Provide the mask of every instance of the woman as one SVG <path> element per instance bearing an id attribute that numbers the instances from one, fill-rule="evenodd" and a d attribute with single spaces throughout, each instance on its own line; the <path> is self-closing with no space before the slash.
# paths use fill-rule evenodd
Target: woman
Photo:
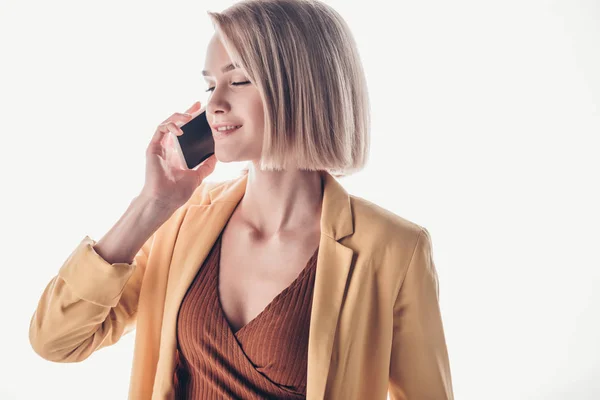
<path id="1" fill-rule="evenodd" d="M 183 114 L 176 113 L 159 126 L 147 150 L 146 183 L 118 223 L 98 243 L 86 236 L 46 287 L 30 325 L 30 341 L 37 354 L 56 362 L 80 362 L 101 348 L 115 344 L 125 334 L 137 329 L 129 399 L 281 398 L 348 399 L 453 399 L 450 370 L 438 300 L 438 283 L 428 230 L 354 195 L 349 195 L 334 177 L 346 176 L 364 168 L 369 148 L 368 96 L 363 69 L 351 34 L 340 15 L 320 1 L 249 0 L 234 5 L 222 13 L 209 13 L 216 28 L 207 50 L 204 74 L 211 94 L 205 109 L 198 102 Z M 215 154 L 194 170 L 187 169 L 172 149 L 169 133 L 182 134 L 180 126 L 205 110 L 215 138 Z M 241 176 L 224 182 L 202 182 L 214 169 L 216 159 L 222 162 L 249 160 L 249 166 Z"/>

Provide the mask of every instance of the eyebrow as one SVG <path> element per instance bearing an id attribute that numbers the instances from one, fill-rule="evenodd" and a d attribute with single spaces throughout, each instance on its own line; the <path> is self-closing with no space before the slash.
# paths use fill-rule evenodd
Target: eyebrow
<path id="1" fill-rule="evenodd" d="M 225 65 L 227 66 L 221 68 L 221 72 L 224 73 L 239 68 L 239 65 L 231 63 L 232 64 Z M 205 76 L 210 76 L 209 71 L 205 70 L 202 70 L 202 75 Z"/>

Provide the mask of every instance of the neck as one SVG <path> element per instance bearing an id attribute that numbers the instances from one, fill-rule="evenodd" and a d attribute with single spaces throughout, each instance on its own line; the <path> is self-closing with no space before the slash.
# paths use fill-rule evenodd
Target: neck
<path id="1" fill-rule="evenodd" d="M 323 193 L 324 178 L 321 171 L 292 170 L 280 171 L 261 171 L 256 164 L 252 163 L 249 169 L 245 193 L 239 205 L 239 213 L 243 220 L 264 237 L 272 237 L 291 232 L 312 231 L 320 228 L 320 222 Z"/>

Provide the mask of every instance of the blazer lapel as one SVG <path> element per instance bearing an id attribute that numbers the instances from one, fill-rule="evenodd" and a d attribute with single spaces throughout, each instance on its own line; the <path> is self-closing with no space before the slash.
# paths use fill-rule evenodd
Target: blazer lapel
<path id="1" fill-rule="evenodd" d="M 307 399 L 320 399 L 324 397 L 339 314 L 354 253 L 353 250 L 341 244 L 339 240 L 353 233 L 353 221 L 349 195 L 336 179 L 327 172 L 323 172 L 324 190 L 321 219 L 321 229 L 320 246 L 317 261 L 310 326 L 308 352 Z M 184 296 L 219 235 L 224 228 L 245 192 L 248 175 L 244 175 L 229 185 L 220 185 L 209 192 L 210 203 L 206 205 L 190 205 L 177 238 L 170 267 L 161 337 L 161 357 L 165 362 L 159 363 L 157 375 L 171 380 L 177 346 L 176 326 L 178 311 Z M 170 387 L 171 381 L 154 382 L 164 388 Z M 161 367 L 168 371 L 160 371 Z"/>
<path id="2" fill-rule="evenodd" d="M 316 269 L 309 335 L 307 379 L 307 400 L 324 399 L 327 381 L 329 374 L 335 335 L 340 311 L 354 254 L 352 249 L 343 245 L 338 241 L 354 232 L 352 213 L 349 195 L 330 173 L 324 173 L 325 181 L 321 220 L 321 237 Z"/>
<path id="3" fill-rule="evenodd" d="M 189 206 L 176 240 L 169 272 L 161 334 L 160 357 L 163 361 L 158 365 L 156 377 L 161 377 L 162 381 L 155 380 L 154 391 L 170 399 L 174 395 L 172 386 L 173 372 L 176 365 L 177 339 L 176 334 L 177 318 L 183 298 L 211 249 L 245 192 L 247 176 L 245 175 L 227 187 L 227 184 L 217 186 L 209 192 L 210 204 L 193 204 Z"/>

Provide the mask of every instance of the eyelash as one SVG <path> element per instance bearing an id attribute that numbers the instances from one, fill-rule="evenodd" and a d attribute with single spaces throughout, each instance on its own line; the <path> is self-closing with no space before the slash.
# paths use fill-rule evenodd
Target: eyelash
<path id="1" fill-rule="evenodd" d="M 232 85 L 243 85 L 251 83 L 250 81 L 247 81 L 243 82 L 233 82 Z M 208 92 L 212 92 L 214 89 L 214 87 L 210 88 L 209 88 L 205 91 Z"/>

